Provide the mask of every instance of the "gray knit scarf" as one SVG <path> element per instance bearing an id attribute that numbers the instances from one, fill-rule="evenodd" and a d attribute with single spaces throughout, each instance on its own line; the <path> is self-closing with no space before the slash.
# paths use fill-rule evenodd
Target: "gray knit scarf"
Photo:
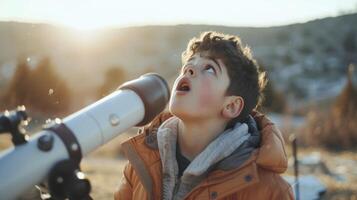
<path id="1" fill-rule="evenodd" d="M 192 161 L 183 173 L 181 179 L 178 178 L 178 165 L 176 159 L 176 149 L 179 119 L 176 117 L 172 117 L 166 121 L 158 128 L 157 136 L 158 146 L 162 162 L 163 178 L 163 200 L 177 200 L 182 199 L 196 186 L 201 182 L 212 167 L 220 161 L 227 157 L 242 145 L 250 137 L 250 133 L 248 131 L 248 125 L 245 123 L 237 123 L 234 127 L 223 132 L 214 140 L 198 155 Z"/>

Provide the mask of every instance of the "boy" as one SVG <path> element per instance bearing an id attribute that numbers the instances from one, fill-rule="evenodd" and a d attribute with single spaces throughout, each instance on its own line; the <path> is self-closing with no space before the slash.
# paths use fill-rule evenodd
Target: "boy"
<path id="1" fill-rule="evenodd" d="M 115 200 L 128 199 L 162 199 L 166 200 L 177 199 L 272 199 L 293 199 L 292 188 L 278 175 L 287 169 L 287 159 L 284 147 L 284 143 L 281 133 L 269 119 L 254 110 L 259 102 L 262 91 L 266 84 L 265 73 L 260 72 L 256 61 L 252 58 L 249 48 L 243 47 L 238 37 L 221 34 L 214 32 L 207 32 L 202 34 L 200 38 L 193 38 L 189 43 L 187 49 L 182 55 L 183 67 L 173 86 L 169 107 L 170 113 L 163 113 L 158 116 L 147 126 L 139 130 L 139 135 L 123 143 L 122 147 L 129 161 L 124 170 L 124 175 L 121 185 L 115 195 Z"/>

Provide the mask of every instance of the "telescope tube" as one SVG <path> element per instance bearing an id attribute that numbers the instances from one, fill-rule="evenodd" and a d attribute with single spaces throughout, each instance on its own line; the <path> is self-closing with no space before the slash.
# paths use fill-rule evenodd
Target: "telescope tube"
<path id="1" fill-rule="evenodd" d="M 80 151 L 81 155 L 85 155 L 101 146 L 128 129 L 137 125 L 141 126 L 149 122 L 165 108 L 170 96 L 169 88 L 165 80 L 156 74 L 146 74 L 135 80 L 125 83 L 114 92 L 100 100 L 65 118 L 57 123 L 63 123 L 75 137 L 78 142 L 79 146 L 75 144 L 69 144 L 72 151 Z M 66 142 L 51 130 L 43 130 L 32 137 L 27 143 L 15 146 L 3 152 L 0 152 L 0 199 L 9 200 L 15 199 L 35 185 L 45 180 L 53 166 L 59 161 L 70 158 Z M 50 149 L 45 151 L 39 148 L 40 139 L 52 139 L 52 144 Z"/>

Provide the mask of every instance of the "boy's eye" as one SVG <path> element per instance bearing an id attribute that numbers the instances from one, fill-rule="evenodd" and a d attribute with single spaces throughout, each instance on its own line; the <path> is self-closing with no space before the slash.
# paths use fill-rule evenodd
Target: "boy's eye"
<path id="1" fill-rule="evenodd" d="M 210 73 L 215 74 L 216 73 L 215 68 L 211 65 L 206 65 L 204 69 L 206 71 Z"/>

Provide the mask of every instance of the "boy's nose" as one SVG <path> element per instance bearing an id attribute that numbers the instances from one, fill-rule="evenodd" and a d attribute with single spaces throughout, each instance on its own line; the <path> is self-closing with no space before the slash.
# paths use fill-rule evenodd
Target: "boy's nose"
<path id="1" fill-rule="evenodd" d="M 195 69 L 192 67 L 190 66 L 186 68 L 185 75 L 187 74 L 187 75 L 191 77 L 195 77 L 196 75 Z"/>

